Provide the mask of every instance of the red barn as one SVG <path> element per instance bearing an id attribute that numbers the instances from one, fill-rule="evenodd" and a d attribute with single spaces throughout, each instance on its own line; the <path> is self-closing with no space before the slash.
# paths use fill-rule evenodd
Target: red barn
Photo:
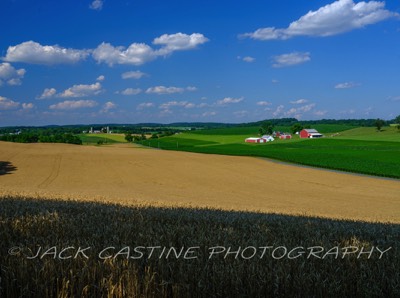
<path id="1" fill-rule="evenodd" d="M 317 130 L 313 129 L 304 129 L 299 132 L 300 138 L 319 138 L 323 136 L 324 135 L 320 134 Z"/>

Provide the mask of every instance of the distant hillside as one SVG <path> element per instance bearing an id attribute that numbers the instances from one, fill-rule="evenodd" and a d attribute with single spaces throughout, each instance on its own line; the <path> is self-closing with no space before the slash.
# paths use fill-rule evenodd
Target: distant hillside
<path id="1" fill-rule="evenodd" d="M 37 132 L 41 130 L 51 131 L 55 133 L 61 133 L 59 132 L 78 134 L 91 129 L 100 130 L 105 127 L 109 127 L 113 131 L 117 133 L 123 133 L 127 132 L 136 133 L 139 131 L 153 132 L 161 129 L 188 130 L 220 128 L 239 127 L 250 127 L 259 126 L 264 122 L 272 122 L 273 125 L 278 126 L 291 126 L 296 123 L 300 123 L 304 126 L 308 126 L 326 124 L 331 124 L 364 127 L 374 127 L 376 119 L 340 119 L 304 120 L 299 120 L 295 118 L 282 118 L 278 119 L 267 119 L 254 122 L 242 123 L 236 123 L 202 122 L 176 122 L 167 124 L 155 123 L 118 124 L 113 123 L 99 124 L 91 124 L 85 125 L 81 124 L 71 125 L 58 125 L 36 126 L 16 126 L 0 127 L 0 134 L 14 133 L 19 131 L 32 132 Z M 394 120 L 386 121 L 386 125 L 394 123 Z"/>

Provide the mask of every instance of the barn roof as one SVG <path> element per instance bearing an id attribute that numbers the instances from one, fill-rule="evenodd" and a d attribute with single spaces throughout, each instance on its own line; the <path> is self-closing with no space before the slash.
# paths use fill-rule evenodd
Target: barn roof
<path id="1" fill-rule="evenodd" d="M 319 133 L 317 130 L 313 129 L 304 129 L 306 132 L 311 133 Z"/>

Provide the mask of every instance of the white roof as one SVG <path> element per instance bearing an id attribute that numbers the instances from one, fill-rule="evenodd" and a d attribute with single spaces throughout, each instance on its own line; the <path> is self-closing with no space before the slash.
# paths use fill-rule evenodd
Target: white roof
<path id="1" fill-rule="evenodd" d="M 305 129 L 305 131 L 307 131 L 309 133 L 319 133 L 317 130 L 313 129 Z"/>

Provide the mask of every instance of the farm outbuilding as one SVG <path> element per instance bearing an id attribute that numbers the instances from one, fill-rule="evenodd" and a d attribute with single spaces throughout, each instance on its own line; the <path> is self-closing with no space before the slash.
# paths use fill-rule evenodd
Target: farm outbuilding
<path id="1" fill-rule="evenodd" d="M 248 143 L 264 143 L 274 141 L 274 138 L 272 136 L 268 135 L 265 135 L 261 137 L 250 137 L 245 139 L 245 142 Z"/>
<path id="2" fill-rule="evenodd" d="M 261 138 L 266 140 L 267 142 L 274 141 L 274 137 L 273 137 L 269 135 L 263 135 Z"/>
<path id="3" fill-rule="evenodd" d="M 290 139 L 293 137 L 289 134 L 282 134 L 278 137 L 281 139 Z"/>
<path id="4" fill-rule="evenodd" d="M 281 131 L 274 131 L 272 134 L 273 137 L 279 137 L 283 135 L 287 135 L 289 134 Z"/>
<path id="5" fill-rule="evenodd" d="M 245 141 L 247 143 L 263 143 L 268 142 L 265 139 L 261 138 L 253 137 L 249 137 L 251 138 L 246 138 Z"/>
<path id="6" fill-rule="evenodd" d="M 312 129 L 304 129 L 300 131 L 300 138 L 319 138 L 324 136 L 317 131 L 318 130 Z"/>

